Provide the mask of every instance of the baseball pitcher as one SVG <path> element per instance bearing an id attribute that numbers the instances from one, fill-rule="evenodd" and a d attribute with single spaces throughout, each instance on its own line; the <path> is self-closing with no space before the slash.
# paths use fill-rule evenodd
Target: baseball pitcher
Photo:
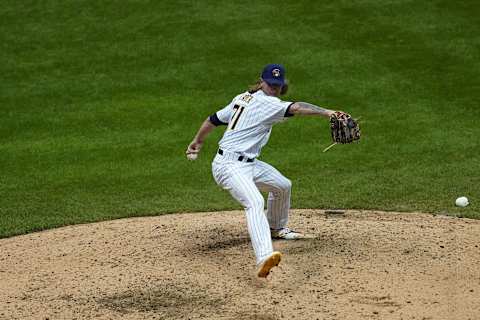
<path id="1" fill-rule="evenodd" d="M 288 86 L 285 76 L 285 68 L 279 64 L 269 64 L 264 68 L 259 81 L 247 91 L 236 96 L 227 106 L 213 114 L 204 121 L 193 140 L 188 147 L 186 152 L 188 159 L 195 159 L 199 153 L 206 138 L 211 131 L 218 126 L 227 126 L 223 136 L 220 141 L 218 151 L 212 163 L 213 176 L 217 184 L 229 192 L 245 209 L 248 230 L 256 258 L 258 277 L 267 277 L 272 268 L 278 265 L 282 257 L 281 253 L 273 250 L 272 238 L 290 240 L 302 238 L 302 234 L 287 228 L 290 207 L 291 181 L 272 166 L 258 159 L 262 148 L 268 141 L 273 125 L 295 115 L 309 115 L 330 118 L 332 130 L 337 130 L 337 134 L 332 133 L 332 138 L 336 141 L 334 136 L 345 136 L 338 132 L 339 128 L 345 128 L 359 137 L 358 126 L 346 113 L 325 109 L 306 102 L 292 102 L 282 101 L 279 97 L 287 92 Z M 264 199 L 260 191 L 268 192 L 268 197 L 266 215 L 264 211 Z M 343 127 L 338 125 L 339 121 L 350 124 Z"/>

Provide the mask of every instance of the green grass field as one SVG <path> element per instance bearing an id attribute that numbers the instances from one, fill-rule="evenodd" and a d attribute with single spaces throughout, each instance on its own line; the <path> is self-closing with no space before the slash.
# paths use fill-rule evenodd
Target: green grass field
<path id="1" fill-rule="evenodd" d="M 293 208 L 357 208 L 441 213 L 480 218 L 480 128 L 480 2 L 474 0 L 454 1 L 401 1 L 369 0 L 322 2 L 312 1 L 261 1 L 244 4 L 232 1 L 4 1 L 0 5 L 0 169 L 0 238 L 62 225 L 125 217 L 175 212 L 238 209 L 239 205 L 214 183 L 209 166 L 224 128 L 218 129 L 210 136 L 198 161 L 188 162 L 183 153 L 202 121 L 255 81 L 264 65 L 271 62 L 284 63 L 291 86 L 286 100 L 307 101 L 362 116 L 362 142 L 356 145 L 338 146 L 326 153 L 321 152 L 330 142 L 327 120 L 317 118 L 294 118 L 275 127 L 269 143 L 264 149 L 261 158 L 275 166 L 293 181 Z M 455 198 L 462 195 L 470 197 L 471 206 L 461 209 L 454 207 Z"/>

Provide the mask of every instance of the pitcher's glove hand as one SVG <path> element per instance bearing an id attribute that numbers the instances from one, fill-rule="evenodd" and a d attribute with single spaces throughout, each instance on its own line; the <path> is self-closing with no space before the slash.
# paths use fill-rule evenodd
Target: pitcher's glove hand
<path id="1" fill-rule="evenodd" d="M 341 111 L 335 111 L 330 117 L 330 126 L 332 139 L 333 143 L 338 143 L 343 144 L 350 143 L 356 140 L 360 140 L 360 130 L 358 122 L 352 118 L 349 114 Z"/>

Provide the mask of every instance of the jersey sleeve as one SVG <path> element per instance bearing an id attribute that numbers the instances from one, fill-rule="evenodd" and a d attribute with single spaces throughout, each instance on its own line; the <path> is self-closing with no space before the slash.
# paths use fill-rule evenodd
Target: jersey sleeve
<path id="1" fill-rule="evenodd" d="M 209 117 L 210 121 L 211 122 L 216 126 L 223 125 L 227 125 L 232 115 L 233 110 L 231 106 L 231 104 L 227 105 L 227 106 L 213 114 Z"/>
<path id="2" fill-rule="evenodd" d="M 283 101 L 277 98 L 276 99 L 272 99 L 269 104 L 271 109 L 272 109 L 273 114 L 272 118 L 273 122 L 279 122 L 285 120 L 285 118 L 292 117 L 293 115 L 290 111 L 290 107 L 295 103 L 293 102 L 287 101 Z"/>

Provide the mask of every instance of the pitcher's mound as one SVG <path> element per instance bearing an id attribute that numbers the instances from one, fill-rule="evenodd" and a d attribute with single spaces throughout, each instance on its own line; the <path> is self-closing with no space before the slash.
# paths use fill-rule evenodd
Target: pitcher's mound
<path id="1" fill-rule="evenodd" d="M 0 240 L 0 319 L 310 319 L 477 319 L 480 314 L 480 221 L 419 214 L 403 214 L 355 211 L 325 213 L 321 210 L 291 210 L 290 228 L 308 233 L 308 239 L 293 241 L 274 241 L 274 248 L 284 254 L 280 267 L 274 269 L 267 281 L 254 277 L 255 265 L 243 211 L 185 214 L 129 219 L 75 226 Z"/>

